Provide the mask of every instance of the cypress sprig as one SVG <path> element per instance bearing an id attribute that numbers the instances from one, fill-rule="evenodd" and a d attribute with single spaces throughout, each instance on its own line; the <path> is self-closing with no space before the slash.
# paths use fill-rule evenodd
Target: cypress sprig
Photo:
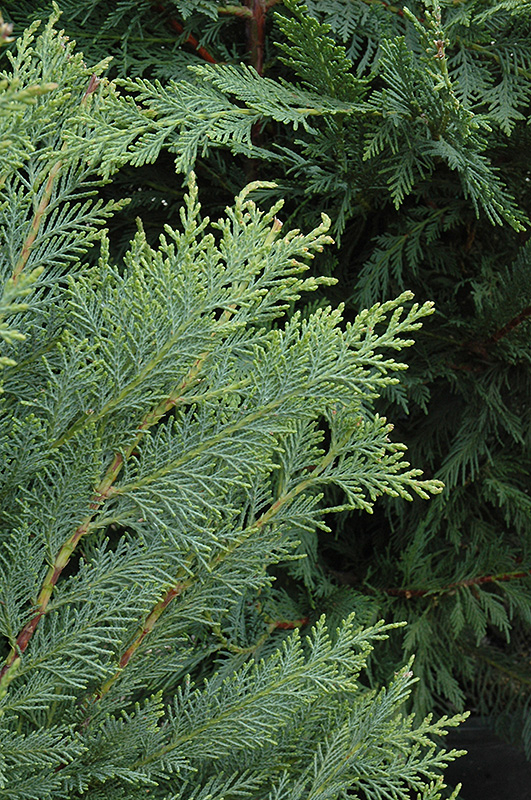
<path id="1" fill-rule="evenodd" d="M 396 633 L 397 623 L 359 623 L 352 613 L 337 624 L 279 613 L 278 599 L 302 556 L 301 539 L 327 529 L 323 516 L 354 509 L 371 512 L 379 496 L 427 499 L 444 488 L 405 461 L 404 447 L 390 439 L 392 426 L 374 407 L 384 389 L 398 384 L 406 365 L 393 356 L 411 346 L 423 320 L 434 312 L 432 303 L 413 303 L 411 292 L 372 306 L 345 323 L 343 307 L 291 313 L 302 294 L 333 282 L 305 275 L 309 262 L 332 243 L 327 215 L 308 234 L 281 226 L 282 202 L 262 211 L 251 195 L 275 188 L 270 181 L 248 184 L 216 223 L 203 216 L 192 174 L 178 224 L 166 227 L 157 244 L 150 243 L 141 225 L 121 261 L 114 258 L 102 224 L 121 204 L 99 200 L 115 154 L 92 156 L 89 119 L 113 121 L 114 88 L 92 72 L 51 22 L 40 31 L 35 25 L 11 60 L 29 86 L 54 77 L 37 102 L 23 106 L 23 127 L 32 137 L 32 149 L 8 168 L 0 202 L 4 243 L 0 258 L 6 282 L 5 307 L 20 334 L 4 334 L 4 389 L 0 427 L 2 512 L 0 519 L 0 795 L 12 800 L 143 797 L 264 799 L 287 796 L 329 800 L 352 790 L 376 797 L 441 796 L 443 768 L 460 753 L 435 746 L 431 740 L 463 718 L 415 721 L 400 710 L 415 681 L 410 663 L 376 693 L 363 678 L 371 650 Z M 98 241 L 100 256 L 93 260 L 86 250 Z"/>

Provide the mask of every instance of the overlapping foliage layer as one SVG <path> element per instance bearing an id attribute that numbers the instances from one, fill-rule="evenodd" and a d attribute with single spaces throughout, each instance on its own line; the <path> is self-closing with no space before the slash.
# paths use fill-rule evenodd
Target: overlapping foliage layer
<path id="1" fill-rule="evenodd" d="M 436 301 L 436 313 L 420 334 L 408 374 L 398 387 L 386 388 L 377 407 L 397 422 L 397 439 L 406 441 L 415 460 L 447 486 L 432 504 L 380 501 L 372 519 L 347 511 L 331 521 L 336 538 L 307 536 L 304 545 L 310 557 L 291 572 L 310 592 L 300 598 L 299 618 L 335 607 L 339 616 L 362 601 L 390 619 L 409 621 L 405 654 L 416 653 L 422 684 L 415 696 L 417 709 L 471 707 L 531 748 L 529 644 L 531 573 L 530 536 L 530 365 L 531 273 L 528 239 L 529 189 L 530 2 L 482 0 L 397 3 L 354 1 L 225 4 L 216 0 L 111 3 L 93 0 L 85 4 L 64 2 L 64 25 L 94 59 L 113 53 L 113 73 L 124 81 L 112 100 L 113 132 L 96 108 L 83 118 L 91 137 L 91 159 L 105 158 L 118 173 L 106 197 L 129 195 L 142 214 L 150 242 L 182 201 L 181 182 L 167 176 L 173 157 L 184 174 L 193 164 L 214 213 L 250 178 L 273 179 L 278 186 L 260 189 L 257 198 L 284 198 L 288 224 L 313 225 L 323 209 L 331 216 L 337 246 L 319 260 L 316 274 L 334 274 L 339 284 L 320 291 L 312 306 L 346 299 L 346 317 L 353 320 L 358 310 L 411 288 L 420 299 Z M 395 640 L 374 666 L 379 679 L 404 657 Z M 24 21 L 41 9 L 24 2 L 11 4 L 14 20 Z M 115 243 L 131 231 L 127 216 L 117 215 Z M 66 134 L 70 148 L 85 145 L 73 129 Z"/>
<path id="2" fill-rule="evenodd" d="M 423 480 L 391 436 L 392 425 L 374 409 L 381 392 L 397 384 L 406 365 L 395 359 L 434 308 L 404 293 L 344 321 L 342 308 L 290 313 L 302 294 L 331 282 L 304 275 L 308 261 L 330 244 L 328 216 L 308 233 L 281 229 L 281 202 L 262 212 L 251 194 L 275 188 L 266 182 L 247 185 L 216 223 L 203 216 L 192 175 L 180 215 L 153 247 L 141 225 L 122 260 L 113 258 L 104 226 L 124 203 L 99 196 L 115 166 L 113 148 L 120 132 L 115 87 L 101 78 L 108 62 L 90 66 L 52 22 L 21 34 L 0 85 L 2 330 L 0 593 L 0 796 L 10 800 L 100 798 L 327 800 L 346 796 L 438 800 L 444 787 L 440 773 L 456 753 L 442 751 L 432 740 L 459 719 L 416 719 L 403 711 L 414 677 L 409 662 L 379 688 L 372 686 L 365 670 L 371 650 L 397 627 L 377 620 L 363 597 L 352 608 L 359 613 L 317 619 L 304 636 L 292 585 L 303 575 L 318 531 L 327 532 L 326 514 L 371 510 L 382 495 L 409 500 L 441 492 L 439 480 Z M 96 135 L 107 125 L 108 149 Z"/>

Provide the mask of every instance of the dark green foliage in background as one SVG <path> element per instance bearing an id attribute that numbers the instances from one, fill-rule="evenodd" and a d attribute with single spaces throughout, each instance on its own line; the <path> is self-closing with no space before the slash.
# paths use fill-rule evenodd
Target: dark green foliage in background
<path id="1" fill-rule="evenodd" d="M 413 652 L 420 681 L 413 698 L 417 711 L 471 708 L 531 750 L 529 642 L 531 638 L 531 363 L 531 252 L 528 240 L 530 189 L 531 3 L 487 0 L 393 4 L 355 0 L 233 4 L 208 0 L 185 2 L 63 2 L 61 24 L 92 64 L 112 54 L 109 75 L 119 78 L 119 91 L 112 90 L 100 112 L 97 102 L 83 115 L 84 134 L 71 127 L 63 135 L 73 153 L 90 141 L 89 160 L 102 160 L 113 181 L 99 190 L 107 204 L 129 197 L 132 202 L 110 222 L 112 251 L 119 257 L 134 231 L 134 216 L 141 216 L 148 241 L 154 243 L 165 222 L 174 225 L 184 194 L 182 175 L 195 168 L 205 210 L 215 217 L 249 179 L 275 181 L 253 194 L 262 204 L 284 198 L 281 218 L 287 227 L 314 227 L 323 209 L 331 218 L 335 244 L 314 263 L 315 274 L 334 275 L 338 284 L 320 288 L 307 309 L 345 300 L 347 320 L 361 309 L 410 289 L 420 301 L 433 300 L 437 308 L 408 353 L 410 368 L 398 385 L 385 387 L 376 407 L 396 423 L 392 436 L 407 443 L 412 461 L 447 487 L 428 504 L 387 498 L 377 503 L 372 516 L 344 509 L 327 518 L 334 536 L 314 530 L 301 536 L 306 558 L 278 574 L 292 618 L 313 620 L 323 612 L 341 617 L 364 604 L 368 619 L 408 620 L 405 638 L 392 636 L 369 665 L 376 686 Z M 5 1 L 1 10 L 21 31 L 34 17 L 47 18 L 51 4 Z M 344 503 L 343 488 L 327 489 L 330 506 Z"/>

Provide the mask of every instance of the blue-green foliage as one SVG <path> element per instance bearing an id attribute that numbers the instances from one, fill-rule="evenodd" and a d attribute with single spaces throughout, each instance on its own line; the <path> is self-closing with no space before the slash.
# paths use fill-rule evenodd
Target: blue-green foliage
<path id="1" fill-rule="evenodd" d="M 100 191 L 107 201 L 131 197 L 130 212 L 113 216 L 112 254 L 126 251 L 138 212 L 151 248 L 166 222 L 174 229 L 183 197 L 182 180 L 193 165 L 208 212 L 216 219 L 248 180 L 268 178 L 252 195 L 264 207 L 284 197 L 284 224 L 307 230 L 319 225 L 322 210 L 330 216 L 337 247 L 328 247 L 312 265 L 313 275 L 335 275 L 338 285 L 323 285 L 306 302 L 305 318 L 314 310 L 343 302 L 345 319 L 353 321 L 360 310 L 412 290 L 419 299 L 435 301 L 436 311 L 420 332 L 399 383 L 379 386 L 374 408 L 396 423 L 390 439 L 407 442 L 413 460 L 447 488 L 429 504 L 386 496 L 375 503 L 373 515 L 343 507 L 352 483 L 321 478 L 329 514 L 307 525 L 306 496 L 291 538 L 297 558 L 286 567 L 279 596 L 263 599 L 263 608 L 283 608 L 287 618 L 313 621 L 324 610 L 339 618 L 354 608 L 369 622 L 380 615 L 410 622 L 407 638 L 391 637 L 368 667 L 375 686 L 414 652 L 421 682 L 413 696 L 416 709 L 470 707 L 531 749 L 528 640 L 531 571 L 529 510 L 531 373 L 529 360 L 531 261 L 527 242 L 531 178 L 529 171 L 530 3 L 490 0 L 394 3 L 345 0 L 245 4 L 165 2 L 161 4 L 92 0 L 82 5 L 65 0 L 62 23 L 95 61 L 114 55 L 110 74 L 123 80 L 106 88 L 106 108 L 99 107 L 103 86 L 81 113 L 80 130 L 70 124 L 63 132 L 72 156 L 88 158 L 114 180 Z M 281 486 L 285 461 L 301 440 L 326 448 L 331 434 L 319 425 L 286 430 L 283 454 L 276 453 L 271 474 Z M 246 612 L 244 600 L 235 605 L 232 629 L 259 636 L 259 612 Z M 26 22 L 50 3 L 7 2 L 13 20 Z M 261 63 L 253 44 L 253 13 L 266 12 Z M 48 346 L 56 320 L 42 341 Z M 173 175 L 174 158 L 182 175 Z"/>
<path id="2" fill-rule="evenodd" d="M 35 27 L 23 37 L 2 87 L 15 98 L 1 107 L 19 142 L 32 143 L 2 165 L 0 267 L 6 288 L 1 311 L 14 325 L 2 331 L 3 387 L 0 422 L 0 798 L 31 800 L 91 798 L 220 798 L 334 800 L 351 791 L 369 798 L 438 800 L 444 788 L 441 771 L 459 753 L 443 751 L 431 741 L 460 719 L 415 719 L 402 711 L 415 679 L 409 662 L 385 686 L 371 689 L 364 674 L 371 650 L 397 626 L 376 621 L 370 603 L 359 602 L 360 619 L 339 609 L 332 626 L 321 616 L 305 636 L 293 629 L 306 622 L 288 617 L 297 604 L 273 573 L 295 581 L 303 535 L 314 545 L 326 513 L 358 509 L 370 513 L 378 497 L 427 498 L 443 489 L 438 480 L 425 480 L 404 458 L 404 447 L 389 439 L 392 426 L 374 408 L 383 389 L 397 384 L 405 365 L 394 359 L 433 310 L 431 303 L 413 304 L 411 292 L 371 307 L 345 323 L 342 308 L 323 307 L 310 314 L 286 314 L 301 295 L 331 281 L 304 276 L 308 261 L 330 244 L 328 216 L 309 233 L 281 229 L 282 202 L 262 212 L 251 193 L 270 184 L 250 183 L 216 223 L 202 215 L 193 175 L 179 218 L 152 247 L 141 225 L 122 261 L 113 260 L 103 225 L 119 204 L 97 198 L 115 164 L 114 137 L 121 135 L 113 86 L 94 77 L 105 65 L 89 69 L 51 22 L 40 34 Z M 107 127 L 107 146 L 92 149 L 90 118 Z M 96 242 L 100 256 L 94 264 L 86 253 Z M 328 500 L 332 486 L 341 500 Z M 24 307 L 12 301 L 24 293 Z"/>

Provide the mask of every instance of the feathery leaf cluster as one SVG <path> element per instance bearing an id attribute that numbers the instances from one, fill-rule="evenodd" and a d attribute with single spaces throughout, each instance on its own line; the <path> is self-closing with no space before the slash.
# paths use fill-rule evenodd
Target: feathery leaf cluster
<path id="1" fill-rule="evenodd" d="M 400 382 L 379 387 L 373 408 L 396 423 L 390 439 L 407 442 L 413 460 L 447 488 L 432 501 L 407 503 L 389 493 L 375 503 L 372 516 L 343 506 L 352 489 L 349 481 L 323 481 L 329 532 L 307 526 L 303 513 L 294 539 L 300 541 L 282 576 L 282 591 L 270 608 L 288 609 L 292 619 L 314 621 L 323 611 L 337 621 L 352 609 L 368 621 L 381 617 L 410 621 L 406 638 L 391 637 L 370 663 L 376 687 L 414 652 L 421 682 L 413 696 L 416 710 L 472 708 L 531 750 L 528 644 L 531 573 L 530 477 L 531 473 L 530 396 L 531 257 L 528 240 L 531 176 L 529 172 L 531 67 L 530 3 L 510 0 L 413 0 L 409 3 L 349 0 L 226 3 L 222 0 L 90 1 L 82 5 L 64 0 L 62 23 L 95 62 L 113 54 L 109 74 L 120 78 L 79 110 L 78 127 L 69 124 L 62 135 L 73 158 L 89 160 L 114 179 L 99 190 L 106 202 L 131 197 L 128 215 L 119 211 L 110 221 L 112 254 L 127 251 L 135 212 L 142 216 L 147 240 L 153 247 L 161 230 L 176 219 L 185 193 L 173 170 L 174 159 L 184 176 L 193 166 L 209 213 L 216 219 L 248 180 L 267 179 L 252 196 L 266 206 L 284 197 L 286 224 L 306 230 L 319 225 L 322 210 L 330 216 L 337 246 L 328 248 L 312 266 L 312 275 L 337 277 L 337 285 L 321 284 L 302 315 L 343 301 L 345 320 L 352 322 L 360 311 L 412 290 L 421 301 L 435 300 L 437 310 L 419 333 Z M 21 29 L 39 14 L 45 18 L 52 4 L 19 1 L 2 6 Z M 290 452 L 322 429 L 290 432 Z M 277 455 L 274 476 L 281 479 L 284 455 Z M 54 79 L 42 74 L 34 85 Z"/>
<path id="2" fill-rule="evenodd" d="M 14 132 L 32 143 L 2 167 L 0 266 L 5 287 L 2 311 L 18 333 L 2 329 L 0 581 L 0 796 L 11 800 L 101 798 L 328 800 L 345 797 L 439 800 L 444 789 L 442 770 L 460 753 L 442 750 L 432 742 L 461 718 L 417 719 L 403 710 L 415 679 L 409 662 L 382 688 L 371 688 L 365 674 L 370 651 L 397 627 L 347 613 L 334 628 L 322 616 L 305 636 L 293 629 L 304 622 L 276 616 L 291 598 L 282 586 L 303 555 L 300 542 L 326 530 L 324 514 L 372 510 L 379 496 L 426 499 L 442 490 L 441 481 L 426 479 L 404 459 L 404 446 L 390 440 L 392 426 L 374 407 L 385 388 L 397 385 L 406 363 L 396 358 L 434 309 L 431 303 L 412 303 L 411 292 L 372 306 L 346 322 L 342 308 L 322 307 L 309 314 L 287 313 L 303 294 L 331 282 L 306 275 L 307 262 L 331 243 L 327 215 L 311 232 L 282 231 L 280 201 L 264 212 L 250 196 L 271 184 L 249 183 L 216 223 L 202 215 L 192 175 L 178 224 L 168 225 L 155 247 L 140 225 L 122 261 L 114 260 L 103 225 L 122 204 L 98 196 L 115 167 L 112 130 L 120 130 L 114 86 L 99 78 L 106 62 L 89 69 L 53 19 L 47 26 L 29 28 L 14 52 L 1 91 L 34 92 L 30 103 L 11 105 Z M 109 126 L 108 147 L 92 147 L 90 119 Z M 86 254 L 96 244 L 99 259 Z"/>

